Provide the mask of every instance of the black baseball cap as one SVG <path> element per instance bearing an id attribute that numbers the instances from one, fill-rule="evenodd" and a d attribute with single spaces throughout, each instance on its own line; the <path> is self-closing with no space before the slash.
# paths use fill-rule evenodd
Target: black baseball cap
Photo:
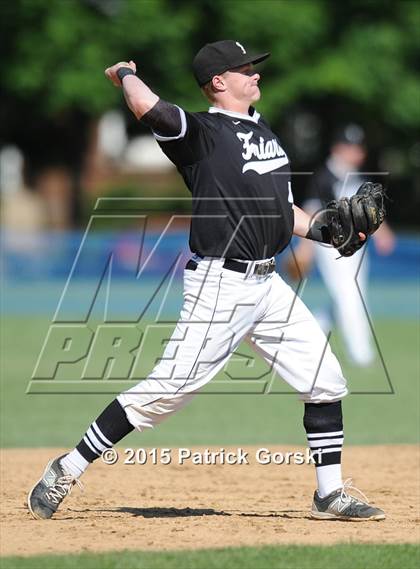
<path id="1" fill-rule="evenodd" d="M 332 138 L 332 144 L 341 144 L 356 145 L 365 146 L 366 140 L 365 133 L 363 129 L 360 125 L 354 123 L 350 123 L 338 129 L 334 134 Z"/>
<path id="2" fill-rule="evenodd" d="M 249 53 L 242 44 L 234 40 L 223 40 L 208 44 L 201 48 L 194 58 L 192 66 L 194 75 L 200 87 L 206 84 L 215 76 L 223 73 L 231 69 L 252 63 L 258 63 L 269 57 L 271 53 L 253 54 Z"/>

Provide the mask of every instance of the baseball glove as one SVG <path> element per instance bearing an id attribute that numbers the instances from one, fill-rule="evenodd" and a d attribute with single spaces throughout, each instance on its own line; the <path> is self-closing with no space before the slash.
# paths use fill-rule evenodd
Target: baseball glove
<path id="1" fill-rule="evenodd" d="M 382 185 L 378 183 L 366 182 L 358 189 L 357 193 L 349 198 L 343 198 L 329 202 L 325 211 L 327 225 L 331 236 L 331 244 L 338 250 L 341 255 L 346 257 L 352 255 L 365 244 L 367 240 L 361 240 L 359 236 L 359 232 L 364 233 L 367 237 L 375 232 L 384 220 L 386 213 L 384 203 L 386 195 Z"/>

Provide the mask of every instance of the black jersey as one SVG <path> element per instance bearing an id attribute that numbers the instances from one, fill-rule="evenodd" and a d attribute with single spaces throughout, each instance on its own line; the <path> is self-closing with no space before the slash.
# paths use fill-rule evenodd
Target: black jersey
<path id="1" fill-rule="evenodd" d="M 360 173 L 356 171 L 350 171 L 346 172 L 339 168 L 335 160 L 331 156 L 312 176 L 310 182 L 307 187 L 305 199 L 306 205 L 309 201 L 314 204 L 314 209 L 326 206 L 330 201 L 339 199 L 343 197 L 349 197 L 354 194 L 363 182 L 365 180 Z"/>
<path id="2" fill-rule="evenodd" d="M 320 203 L 316 207 L 323 207 L 329 202 L 335 199 L 335 193 L 334 189 L 339 182 L 338 177 L 334 175 L 328 167 L 324 164 L 313 174 L 307 188 L 306 192 L 305 201 L 310 201 L 315 200 Z"/>
<path id="3" fill-rule="evenodd" d="M 247 260 L 265 259 L 273 256 L 285 248 L 290 241 L 294 225 L 293 202 L 291 189 L 289 160 L 278 139 L 267 124 L 254 109 L 250 109 L 252 114 L 245 115 L 212 107 L 209 112 L 189 113 L 180 109 L 182 126 L 178 136 L 168 137 L 154 134 L 163 151 L 176 166 L 192 194 L 192 216 L 190 236 L 191 250 L 201 256 L 223 257 Z"/>

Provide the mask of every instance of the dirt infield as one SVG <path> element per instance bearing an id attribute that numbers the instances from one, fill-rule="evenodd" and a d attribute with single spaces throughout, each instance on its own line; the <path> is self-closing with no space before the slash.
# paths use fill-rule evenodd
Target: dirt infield
<path id="1" fill-rule="evenodd" d="M 256 447 L 247 447 L 249 465 L 195 465 L 189 460 L 183 465 L 178 464 L 178 449 L 172 449 L 171 465 L 125 465 L 123 456 L 116 465 L 108 466 L 98 461 L 82 479 L 86 489 L 83 493 L 76 487 L 54 519 L 46 521 L 33 520 L 25 507 L 27 491 L 40 475 L 48 459 L 58 455 L 58 449 L 4 450 L 1 455 L 1 555 L 28 555 L 44 553 L 121 550 L 125 549 L 166 550 L 273 544 L 308 544 L 317 545 L 341 542 L 413 543 L 419 541 L 419 450 L 414 445 L 347 447 L 344 454 L 344 473 L 353 477 L 355 484 L 365 492 L 371 501 L 386 510 L 389 518 L 381 522 L 353 523 L 316 521 L 309 518 L 308 513 L 314 488 L 314 467 L 310 465 L 259 465 L 255 457 Z M 285 446 L 267 446 L 272 452 L 304 450 Z"/>

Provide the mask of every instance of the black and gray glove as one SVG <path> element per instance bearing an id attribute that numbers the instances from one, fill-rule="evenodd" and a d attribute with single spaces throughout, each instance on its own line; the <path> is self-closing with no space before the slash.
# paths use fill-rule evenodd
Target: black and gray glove
<path id="1" fill-rule="evenodd" d="M 359 232 L 363 233 L 367 237 L 376 231 L 385 218 L 386 212 L 384 204 L 386 195 L 381 183 L 366 182 L 358 189 L 357 193 L 349 198 L 342 198 L 338 200 L 334 200 L 328 203 L 325 212 L 326 225 L 328 229 L 331 244 L 338 250 L 341 255 L 346 257 L 352 255 L 365 244 L 367 240 L 361 240 L 359 236 Z"/>

